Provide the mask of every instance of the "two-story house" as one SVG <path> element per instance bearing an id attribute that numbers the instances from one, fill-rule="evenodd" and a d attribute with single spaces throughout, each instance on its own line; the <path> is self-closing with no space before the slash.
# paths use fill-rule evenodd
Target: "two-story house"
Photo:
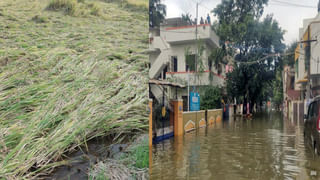
<path id="1" fill-rule="evenodd" d="M 152 80 L 158 80 L 178 83 L 183 84 L 186 88 L 173 88 L 168 86 L 165 91 L 168 99 L 178 98 L 184 100 L 184 110 L 186 106 L 188 94 L 188 87 L 191 90 L 200 86 L 211 85 L 223 85 L 225 78 L 225 66 L 220 66 L 223 68 L 216 69 L 212 63 L 208 59 L 213 49 L 219 47 L 219 38 L 212 29 L 210 24 L 192 25 L 184 21 L 180 18 L 170 18 L 172 19 L 167 19 L 161 24 L 160 29 L 151 31 L 150 34 L 150 44 L 149 48 L 150 56 L 150 63 L 149 78 Z M 152 94 L 156 99 L 160 99 L 163 95 L 164 87 L 158 86 L 153 84 L 149 86 Z M 196 66 L 190 66 L 193 62 Z"/>

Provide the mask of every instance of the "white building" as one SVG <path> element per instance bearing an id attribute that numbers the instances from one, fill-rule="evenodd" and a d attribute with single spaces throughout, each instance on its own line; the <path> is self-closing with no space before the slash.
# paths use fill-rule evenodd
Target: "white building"
<path id="1" fill-rule="evenodd" d="M 190 25 L 182 20 L 181 18 L 174 18 L 170 19 L 167 19 L 161 24 L 160 29 L 151 31 L 150 36 L 150 44 L 149 48 L 150 54 L 150 65 L 149 78 L 153 80 L 158 80 L 174 82 L 182 84 L 186 86 L 188 85 L 188 79 L 190 86 L 217 85 L 223 85 L 225 77 L 225 69 L 223 66 L 218 72 L 208 60 L 208 57 L 213 49 L 219 47 L 219 39 L 218 37 L 209 24 L 195 25 Z M 165 90 L 168 99 L 177 98 L 182 98 L 186 102 L 187 94 L 187 88 L 179 89 L 169 88 Z M 194 59 L 200 46 L 203 47 L 202 56 L 197 59 L 198 73 L 194 72 L 194 68 L 189 68 L 186 62 L 186 55 L 187 53 L 189 58 Z M 150 89 L 153 96 L 157 99 L 161 98 L 163 94 L 163 87 L 155 85 L 150 85 Z M 203 62 L 202 63 L 201 69 L 199 61 Z M 211 78 L 208 77 L 211 71 Z M 196 30 L 197 32 L 197 40 L 196 37 Z M 200 73 L 198 72 L 202 69 Z"/>
<path id="2" fill-rule="evenodd" d="M 320 13 L 318 13 L 316 17 L 303 20 L 303 27 L 299 29 L 299 42 L 296 49 L 295 54 L 295 90 L 299 90 L 301 93 L 301 99 L 305 105 L 305 113 L 306 115 L 307 106 L 308 102 L 314 97 L 320 94 Z"/>

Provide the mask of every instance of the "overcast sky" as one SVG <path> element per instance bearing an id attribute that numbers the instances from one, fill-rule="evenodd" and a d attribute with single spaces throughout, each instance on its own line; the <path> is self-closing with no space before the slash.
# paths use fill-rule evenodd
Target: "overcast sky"
<path id="1" fill-rule="evenodd" d="M 288 44 L 298 39 L 299 31 L 299 27 L 303 27 L 302 26 L 303 19 L 308 18 L 314 18 L 317 14 L 317 8 L 318 0 L 269 0 L 269 4 L 265 8 L 263 17 L 267 14 L 273 14 L 274 19 L 278 21 L 282 29 L 284 29 L 286 32 L 284 36 L 284 43 Z M 210 13 L 211 19 L 214 19 L 213 15 L 210 11 L 218 5 L 222 0 L 163 0 L 162 2 L 167 5 L 167 18 L 174 17 L 178 17 L 182 14 L 188 13 L 192 15 L 193 20 L 196 16 L 196 2 L 201 2 L 199 9 L 199 20 L 201 16 L 205 18 L 209 12 Z M 286 4 L 290 2 L 292 4 Z"/>

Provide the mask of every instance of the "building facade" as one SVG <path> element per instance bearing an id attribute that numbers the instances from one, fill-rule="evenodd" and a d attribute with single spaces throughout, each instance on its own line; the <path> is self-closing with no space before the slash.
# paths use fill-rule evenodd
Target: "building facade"
<path id="1" fill-rule="evenodd" d="M 172 19 L 167 19 L 161 24 L 160 29 L 150 31 L 150 41 L 149 50 L 150 62 L 149 79 L 154 80 L 167 81 L 181 84 L 185 86 L 185 88 L 177 88 L 158 86 L 154 84 L 150 85 L 150 89 L 152 96 L 160 101 L 163 96 L 165 95 L 167 99 L 184 99 L 184 110 L 188 95 L 188 86 L 191 90 L 195 87 L 207 85 L 212 85 L 223 86 L 225 79 L 225 66 L 220 66 L 223 67 L 217 70 L 208 59 L 213 49 L 219 47 L 219 38 L 212 29 L 210 24 L 191 25 L 179 18 L 170 18 Z"/>
<path id="2" fill-rule="evenodd" d="M 294 68 L 295 72 L 295 90 L 298 90 L 300 93 L 300 99 L 304 105 L 304 114 L 308 113 L 307 112 L 307 107 L 311 100 L 315 97 L 320 95 L 320 39 L 319 35 L 320 29 L 320 13 L 316 17 L 303 20 L 303 27 L 299 29 L 299 41 L 295 51 L 295 64 Z"/>

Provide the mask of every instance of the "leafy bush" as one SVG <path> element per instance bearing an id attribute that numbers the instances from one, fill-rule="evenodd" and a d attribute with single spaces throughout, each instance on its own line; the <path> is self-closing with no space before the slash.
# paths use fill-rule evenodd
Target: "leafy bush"
<path id="1" fill-rule="evenodd" d="M 221 103 L 222 95 L 221 88 L 212 86 L 207 86 L 209 87 L 205 87 L 203 92 L 200 95 L 200 105 L 201 109 L 205 110 L 206 109 L 216 109 L 221 108 Z"/>

